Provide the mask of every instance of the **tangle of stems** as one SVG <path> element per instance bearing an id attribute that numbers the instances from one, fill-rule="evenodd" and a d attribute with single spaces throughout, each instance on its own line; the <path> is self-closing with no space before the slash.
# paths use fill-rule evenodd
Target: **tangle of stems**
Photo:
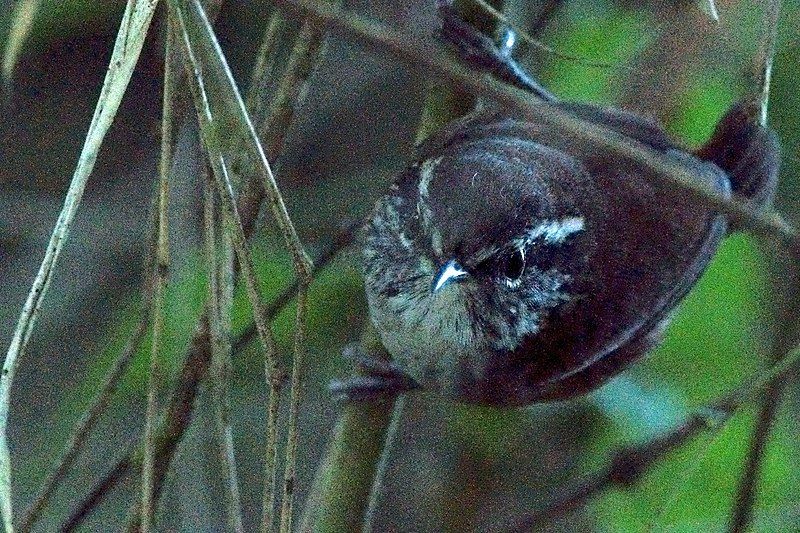
<path id="1" fill-rule="evenodd" d="M 259 301 L 251 261 L 248 257 L 247 239 L 253 228 L 260 203 L 265 195 L 292 257 L 296 277 L 295 286 L 283 293 L 286 303 L 296 291 L 298 298 L 287 451 L 280 530 L 290 531 L 297 437 L 296 424 L 300 401 L 301 373 L 304 350 L 306 295 L 314 273 L 321 265 L 311 263 L 290 219 L 265 153 L 274 159 L 302 94 L 302 86 L 319 53 L 322 30 L 330 27 L 387 50 L 402 59 L 421 66 L 453 86 L 496 101 L 544 123 L 556 124 L 585 142 L 630 159 L 653 171 L 653 179 L 671 183 L 675 195 L 727 214 L 731 220 L 757 234 L 777 239 L 792 251 L 800 250 L 799 233 L 773 212 L 763 214 L 699 186 L 685 170 L 654 151 L 599 126 L 589 125 L 555 108 L 488 79 L 479 77 L 431 46 L 420 46 L 403 34 L 352 15 L 345 15 L 337 8 L 294 0 L 279 0 L 275 3 L 308 17 L 304 28 L 315 31 L 317 48 L 308 49 L 301 55 L 307 64 L 296 69 L 292 90 L 278 92 L 287 98 L 267 120 L 272 127 L 262 149 L 252 123 L 233 85 L 248 136 L 256 155 L 260 181 L 247 180 L 236 202 L 227 160 L 221 153 L 220 140 L 208 135 L 209 121 L 213 119 L 202 85 L 202 66 L 191 50 L 193 46 L 180 11 L 190 9 L 210 33 L 210 25 L 198 0 L 181 3 L 170 0 L 183 26 L 184 45 L 195 70 L 194 94 L 201 125 L 205 119 L 204 140 L 208 149 L 225 220 L 254 309 L 255 327 L 264 347 L 270 383 L 279 374 L 268 322 L 275 309 Z M 146 530 L 163 482 L 163 478 L 175 448 L 191 420 L 194 396 L 212 357 L 214 320 L 206 313 L 201 317 L 179 380 L 157 428 L 150 423 L 158 420 L 150 407 L 143 455 L 131 450 L 98 485 L 67 528 L 73 527 L 131 467 L 143 462 L 141 525 Z M 527 525 L 574 507 L 589 496 L 614 484 L 625 485 L 635 482 L 656 460 L 710 425 L 708 417 L 697 414 L 668 434 L 644 445 L 620 451 L 605 470 L 586 479 L 546 508 L 550 510 L 527 518 Z M 23 314 L 27 324 L 15 348 L 15 357 L 7 356 L 1 391 L 3 446 L 7 413 L 7 392 L 18 356 L 24 349 L 57 258 L 57 250 L 39 287 L 41 293 L 32 307 L 26 304 Z M 775 385 L 796 362 L 797 353 L 785 356 L 754 384 L 711 405 L 727 419 L 755 389 Z M 762 123 L 765 119 L 774 41 L 765 57 L 762 99 Z M 267 505 L 274 506 L 274 496 L 269 497 L 265 488 L 263 529 L 273 528 Z M 166 268 L 157 267 L 154 288 L 166 278 Z M 10 514 L 10 495 L 2 508 L 7 527 Z M 7 468 L 7 453 L 0 456 L 3 477 Z M 70 219 L 60 225 L 65 239 Z M 270 396 L 277 402 L 279 394 L 274 387 Z M 154 328 L 158 327 L 158 312 L 153 313 Z M 167 264 L 164 256 L 156 264 Z M 266 452 L 274 458 L 274 447 Z M 8 487 L 11 479 L 0 479 Z M 154 341 L 154 362 L 158 344 Z"/>

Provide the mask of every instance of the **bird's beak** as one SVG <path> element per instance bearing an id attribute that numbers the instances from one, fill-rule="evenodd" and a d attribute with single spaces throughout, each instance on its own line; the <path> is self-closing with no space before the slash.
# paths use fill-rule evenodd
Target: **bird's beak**
<path id="1" fill-rule="evenodd" d="M 441 266 L 433 280 L 431 287 L 432 293 L 437 293 L 449 283 L 466 275 L 468 273 L 454 260 L 450 260 Z"/>

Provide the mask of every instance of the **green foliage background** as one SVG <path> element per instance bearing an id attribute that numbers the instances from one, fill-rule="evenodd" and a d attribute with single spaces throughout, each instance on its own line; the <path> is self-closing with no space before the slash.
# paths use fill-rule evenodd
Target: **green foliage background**
<path id="1" fill-rule="evenodd" d="M 681 307 L 664 344 L 636 368 L 584 400 L 517 411 L 502 411 L 455 406 L 427 398 L 413 414 L 404 440 L 447 457 L 444 477 L 435 483 L 444 508 L 461 488 L 459 474 L 475 479 L 504 479 L 495 486 L 482 486 L 468 503 L 476 508 L 503 509 L 510 494 L 532 507 L 560 484 L 602 465 L 610 450 L 626 443 L 643 441 L 676 424 L 687 412 L 732 389 L 766 365 L 776 282 L 771 276 L 774 249 L 742 234 L 727 239 L 708 272 Z M 752 427 L 754 408 L 740 412 L 719 434 L 705 436 L 668 457 L 637 487 L 602 494 L 575 522 L 560 522 L 560 528 L 630 531 L 652 526 L 671 531 L 723 530 L 729 516 Z M 342 346 L 355 339 L 366 314 L 354 253 L 347 253 L 319 276 L 311 292 L 309 390 L 303 426 L 306 457 L 301 467 L 301 484 L 307 486 L 337 408 L 325 391 L 326 382 L 349 372 L 339 355 Z M 666 117 L 669 130 L 692 146 L 707 138 L 718 116 L 746 89 L 746 70 L 756 46 L 759 16 L 755 1 L 724 3 L 721 44 L 681 75 L 676 103 Z M 333 232 L 335 217 L 361 217 L 408 152 L 410 139 L 386 150 L 394 155 L 363 162 L 355 174 L 351 162 L 339 166 L 334 154 L 312 184 L 297 178 L 304 169 L 301 147 L 283 173 L 293 216 L 309 241 Z M 72 385 L 58 390 L 59 399 L 37 446 L 21 451 L 16 475 L 23 498 L 30 496 L 138 319 L 139 302 L 134 287 L 108 301 L 107 320 L 92 342 L 91 363 L 81 368 Z M 630 63 L 654 41 L 660 22 L 658 7 L 634 9 L 629 2 L 571 1 L 545 32 L 544 39 L 559 51 L 615 63 Z M 757 530 L 800 530 L 800 458 L 796 387 L 791 387 L 768 448 L 759 497 Z M 785 157 L 778 205 L 791 221 L 799 222 L 797 147 L 800 143 L 800 99 L 796 74 L 800 58 L 796 23 L 800 2 L 786 1 L 769 118 L 781 136 Z M 234 381 L 235 429 L 246 502 L 257 502 L 258 467 L 263 421 L 253 415 L 263 403 L 263 363 L 257 348 L 236 355 Z M 63 42 L 115 26 L 122 2 L 45 1 L 20 68 Z M 625 91 L 626 70 L 595 68 L 537 53 L 532 61 L 545 85 L 562 98 L 605 103 L 617 103 Z M 195 258 L 172 276 L 167 298 L 167 359 L 174 377 L 204 299 L 206 278 L 200 249 Z M 263 27 L 262 2 L 226 4 L 219 30 L 237 73 L 246 73 Z M 290 281 L 291 265 L 274 235 L 260 233 L 254 253 L 267 302 Z M 401 517 L 420 528 L 436 523 L 435 503 L 409 503 L 402 456 L 389 486 L 387 521 Z M 115 400 L 116 410 L 141 407 L 146 385 L 146 360 L 150 349 L 146 341 Z M 274 325 L 284 353 L 290 353 L 293 310 L 286 308 Z M 239 332 L 249 324 L 249 308 L 241 289 L 236 296 L 234 329 Z M 48 517 L 55 522 L 70 504 L 65 495 Z M 537 467 L 550 460 L 565 468 L 545 471 L 545 480 Z M 15 172 L 0 161 L 0 183 Z M 466 455 L 474 467 L 453 475 Z M 426 419 L 432 428 L 420 429 L 414 422 Z M 483 524 L 476 510 L 470 527 Z M 83 132 L 82 123 L 64 125 Z M 408 120 L 404 131 L 413 131 L 413 120 Z M 448 526 L 455 531 L 459 524 L 455 519 Z M 340 54 L 330 61 L 347 61 Z"/>

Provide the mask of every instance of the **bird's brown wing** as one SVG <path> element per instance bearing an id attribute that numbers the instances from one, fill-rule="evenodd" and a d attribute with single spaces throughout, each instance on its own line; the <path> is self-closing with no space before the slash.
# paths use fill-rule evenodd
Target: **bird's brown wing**
<path id="1" fill-rule="evenodd" d="M 727 228 L 724 217 L 706 209 L 683 202 L 662 184 L 646 177 L 647 169 L 634 162 L 573 141 L 556 130 L 543 130 L 537 140 L 572 155 L 581 161 L 597 193 L 596 197 L 584 198 L 580 209 L 586 216 L 586 231 L 594 240 L 587 270 L 576 276 L 574 288 L 579 297 L 575 302 L 555 311 L 542 328 L 495 368 L 483 391 L 476 391 L 483 401 L 506 404 L 524 404 L 539 400 L 561 399 L 579 395 L 597 387 L 626 368 L 647 352 L 673 310 L 695 284 L 711 260 Z M 700 182 L 724 195 L 730 192 L 729 177 L 717 167 L 675 148 L 665 133 L 651 122 L 614 110 L 573 106 L 580 118 L 591 119 L 665 153 L 687 167 Z"/>

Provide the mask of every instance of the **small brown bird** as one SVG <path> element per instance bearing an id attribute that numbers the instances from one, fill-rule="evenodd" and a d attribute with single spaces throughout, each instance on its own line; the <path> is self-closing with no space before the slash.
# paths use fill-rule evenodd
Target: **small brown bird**
<path id="1" fill-rule="evenodd" d="M 419 147 L 417 161 L 400 174 L 386 196 L 379 200 L 366 225 L 363 244 L 363 270 L 372 322 L 399 369 L 422 387 L 432 388 L 461 401 L 499 405 L 522 405 L 537 401 L 572 397 L 594 389 L 638 360 L 657 343 L 674 310 L 706 268 L 730 227 L 723 214 L 682 201 L 662 183 L 647 177 L 649 170 L 635 161 L 581 142 L 557 126 L 533 122 L 499 109 L 487 109 L 450 124 Z M 482 66 L 586 121 L 615 131 L 664 154 L 694 176 L 698 183 L 724 196 L 735 195 L 759 210 L 769 205 L 776 187 L 780 148 L 773 132 L 756 124 L 746 105 L 735 105 L 720 122 L 712 138 L 698 152 L 687 152 L 672 141 L 657 123 L 618 109 L 559 102 L 528 78 L 507 53 L 445 12 L 445 33 Z"/>

